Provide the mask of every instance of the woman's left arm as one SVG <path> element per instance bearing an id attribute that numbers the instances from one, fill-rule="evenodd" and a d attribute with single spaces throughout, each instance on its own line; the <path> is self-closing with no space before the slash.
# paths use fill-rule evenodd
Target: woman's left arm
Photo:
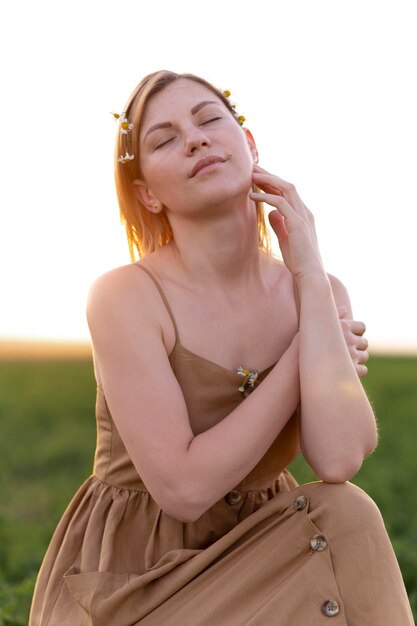
<path id="1" fill-rule="evenodd" d="M 300 303 L 299 360 L 301 403 L 300 446 L 306 460 L 319 478 L 326 482 L 344 482 L 351 479 L 359 470 L 365 457 L 373 451 L 377 443 L 377 428 L 374 413 L 358 375 L 357 364 L 352 357 L 352 351 L 358 348 L 349 344 L 349 331 L 354 345 L 357 340 L 353 327 L 346 329 L 348 324 L 338 310 L 339 306 L 346 306 L 346 319 L 351 313 L 349 300 L 346 290 L 340 282 L 328 276 L 323 267 L 318 246 L 313 216 L 302 201 L 293 185 L 269 173 L 258 166 L 254 166 L 253 181 L 264 192 L 251 192 L 248 196 L 254 200 L 264 201 L 277 209 L 269 214 L 270 224 L 277 235 L 284 262 L 296 279 Z"/>
<path id="2" fill-rule="evenodd" d="M 326 482 L 344 482 L 351 479 L 360 469 L 364 459 L 373 451 L 377 444 L 377 429 L 374 413 L 358 376 L 357 366 L 351 352 L 356 351 L 354 334 L 340 318 L 342 332 L 338 331 L 330 309 L 343 305 L 350 309 L 348 295 L 342 284 L 335 285 L 335 279 L 326 281 L 322 275 L 316 279 L 309 277 L 302 289 L 304 302 L 301 307 L 300 350 L 301 412 L 300 447 L 306 460 L 320 479 Z M 320 337 L 321 341 L 310 341 L 313 336 Z M 340 295 L 344 290 L 345 294 L 344 302 Z M 344 345 L 340 343 L 341 334 L 344 339 Z M 351 363 L 344 356 L 345 351 Z"/>

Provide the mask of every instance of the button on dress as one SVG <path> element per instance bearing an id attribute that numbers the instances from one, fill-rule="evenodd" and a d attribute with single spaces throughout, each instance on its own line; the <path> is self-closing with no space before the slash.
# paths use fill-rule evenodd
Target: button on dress
<path id="1" fill-rule="evenodd" d="M 317 626 L 328 623 L 346 626 L 412 626 L 413 620 L 399 567 L 376 504 L 360 489 L 350 483 L 328 484 L 317 482 L 299 486 L 286 467 L 299 451 L 299 416 L 296 412 L 252 472 L 194 522 L 181 522 L 160 510 L 134 467 L 116 427 L 106 401 L 105 391 L 98 379 L 96 407 L 97 439 L 93 473 L 76 492 L 56 529 L 39 572 L 32 602 L 29 626 L 278 626 Z M 185 398 L 192 431 L 197 435 L 215 425 L 246 399 L 240 391 L 242 376 L 191 352 L 180 343 L 174 317 L 159 282 L 143 265 L 137 265 L 152 278 L 171 316 L 176 334 L 176 345 L 168 358 Z M 259 374 L 255 385 L 260 385 L 274 365 Z"/>

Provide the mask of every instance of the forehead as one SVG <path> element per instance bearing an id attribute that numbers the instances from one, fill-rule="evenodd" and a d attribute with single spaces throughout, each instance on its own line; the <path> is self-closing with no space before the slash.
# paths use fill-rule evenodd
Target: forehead
<path id="1" fill-rule="evenodd" d="M 195 81 L 188 79 L 180 79 L 170 84 L 161 91 L 151 97 L 146 106 L 143 119 L 143 126 L 150 124 L 159 122 L 170 121 L 170 118 L 180 111 L 189 112 L 193 106 L 202 101 L 208 100 L 217 102 L 223 104 L 215 93 L 203 85 Z"/>

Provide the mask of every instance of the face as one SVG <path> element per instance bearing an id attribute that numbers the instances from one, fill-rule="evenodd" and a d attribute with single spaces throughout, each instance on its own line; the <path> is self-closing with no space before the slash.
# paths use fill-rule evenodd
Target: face
<path id="1" fill-rule="evenodd" d="M 155 203 L 164 205 L 168 211 L 179 213 L 195 212 L 210 205 L 216 205 L 229 199 L 246 196 L 251 187 L 251 179 L 255 148 L 231 113 L 214 93 L 203 85 L 188 79 L 181 79 L 169 85 L 149 100 L 143 120 L 140 137 L 140 164 L 144 180 L 141 185 L 141 199 L 151 210 Z"/>

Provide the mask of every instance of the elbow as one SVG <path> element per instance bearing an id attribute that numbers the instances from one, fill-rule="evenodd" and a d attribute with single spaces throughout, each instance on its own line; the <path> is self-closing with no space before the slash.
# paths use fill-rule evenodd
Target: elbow
<path id="1" fill-rule="evenodd" d="M 363 462 L 363 457 L 359 457 L 354 459 L 350 458 L 343 461 L 341 460 L 332 464 L 320 466 L 319 468 L 313 468 L 319 479 L 327 483 L 343 483 L 349 481 L 357 474 L 361 467 Z"/>
<path id="2" fill-rule="evenodd" d="M 177 520 L 184 523 L 193 523 L 209 508 L 203 500 L 201 496 L 201 492 L 183 488 L 175 489 L 170 488 L 166 491 L 163 497 L 159 498 L 158 504 L 164 513 Z"/>
<path id="3" fill-rule="evenodd" d="M 316 464 L 314 465 L 310 464 L 317 477 L 325 483 L 344 483 L 352 479 L 359 471 L 361 469 L 364 457 L 360 455 L 358 456 L 351 456 L 337 459 L 329 460 L 325 463 Z"/>

